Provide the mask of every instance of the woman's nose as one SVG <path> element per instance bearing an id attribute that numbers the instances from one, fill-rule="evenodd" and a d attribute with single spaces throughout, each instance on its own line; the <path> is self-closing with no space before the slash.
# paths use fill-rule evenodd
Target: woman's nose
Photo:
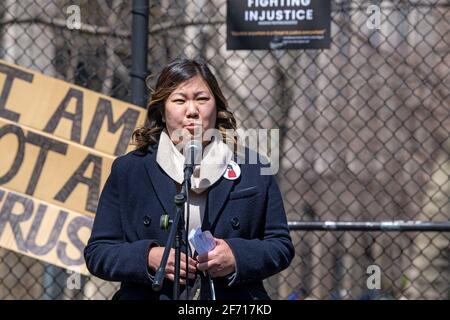
<path id="1" fill-rule="evenodd" d="M 198 110 L 196 105 L 194 101 L 190 100 L 188 100 L 187 111 L 187 116 L 190 117 L 194 117 L 198 116 Z"/>

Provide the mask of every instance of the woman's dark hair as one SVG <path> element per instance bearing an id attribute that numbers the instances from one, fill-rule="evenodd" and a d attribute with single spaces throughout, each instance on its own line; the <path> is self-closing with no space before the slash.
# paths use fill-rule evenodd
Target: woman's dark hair
<path id="1" fill-rule="evenodd" d="M 161 72 L 158 78 L 155 89 L 147 106 L 147 122 L 146 126 L 135 130 L 133 134 L 133 140 L 138 149 L 146 148 L 150 145 L 158 142 L 160 134 L 165 127 L 165 123 L 163 122 L 164 106 L 167 99 L 174 90 L 182 83 L 196 76 L 200 75 L 209 87 L 214 96 L 217 110 L 216 119 L 216 128 L 220 131 L 225 143 L 227 129 L 236 129 L 236 121 L 232 113 L 228 109 L 228 105 L 215 77 L 210 70 L 205 62 L 199 60 L 184 59 L 177 59 L 168 64 Z"/>

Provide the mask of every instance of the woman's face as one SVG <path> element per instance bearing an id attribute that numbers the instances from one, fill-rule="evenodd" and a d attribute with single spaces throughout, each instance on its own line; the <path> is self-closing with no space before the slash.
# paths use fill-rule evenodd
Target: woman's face
<path id="1" fill-rule="evenodd" d="M 215 127 L 216 121 L 216 105 L 214 97 L 209 87 L 200 75 L 198 75 L 180 84 L 170 95 L 165 102 L 164 115 L 167 130 L 174 143 L 178 142 L 176 138 L 180 136 L 180 133 L 173 134 L 176 130 L 185 129 L 194 137 L 194 129 L 196 134 L 203 133 L 207 130 Z"/>

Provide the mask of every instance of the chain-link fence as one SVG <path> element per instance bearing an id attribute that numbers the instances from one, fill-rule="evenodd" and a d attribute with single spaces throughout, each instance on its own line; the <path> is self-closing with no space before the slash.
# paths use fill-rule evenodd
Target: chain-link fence
<path id="1" fill-rule="evenodd" d="M 387 1 L 332 1 L 331 49 L 322 50 L 286 50 L 226 51 L 226 0 L 150 0 L 148 86 L 154 86 L 156 75 L 166 63 L 178 56 L 203 57 L 211 64 L 240 126 L 244 128 L 276 128 L 280 130 L 280 167 L 278 176 L 289 220 L 314 221 L 373 221 L 398 220 L 448 221 L 450 217 L 450 139 L 450 8 L 447 0 Z M 288 269 L 266 281 L 266 287 L 274 299 L 301 299 L 450 298 L 450 235 L 444 232 L 322 231 L 291 231 L 297 255 Z M 0 3 L 0 58 L 126 101 L 130 101 L 131 1 L 115 0 L 106 1 L 6 0 Z M 81 289 L 73 290 L 67 285 L 73 275 L 57 267 L 1 249 L 0 254 L 0 299 L 109 299 L 118 286 L 92 277 L 82 277 Z M 81 30 L 67 29 L 67 8 L 70 4 L 81 7 Z M 374 4 L 380 8 L 381 18 L 379 28 L 369 29 L 367 7 Z M 369 281 L 379 270 L 380 284 L 370 288 Z"/>

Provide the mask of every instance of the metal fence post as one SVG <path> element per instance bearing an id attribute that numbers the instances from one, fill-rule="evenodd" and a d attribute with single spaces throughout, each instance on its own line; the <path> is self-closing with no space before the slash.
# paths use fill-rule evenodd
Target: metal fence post
<path id="1" fill-rule="evenodd" d="M 130 75 L 131 75 L 131 99 L 133 104 L 145 107 L 146 105 L 146 90 L 145 79 L 147 75 L 147 63 L 148 41 L 149 5 L 149 0 L 133 0 L 132 5 L 132 67 Z"/>

